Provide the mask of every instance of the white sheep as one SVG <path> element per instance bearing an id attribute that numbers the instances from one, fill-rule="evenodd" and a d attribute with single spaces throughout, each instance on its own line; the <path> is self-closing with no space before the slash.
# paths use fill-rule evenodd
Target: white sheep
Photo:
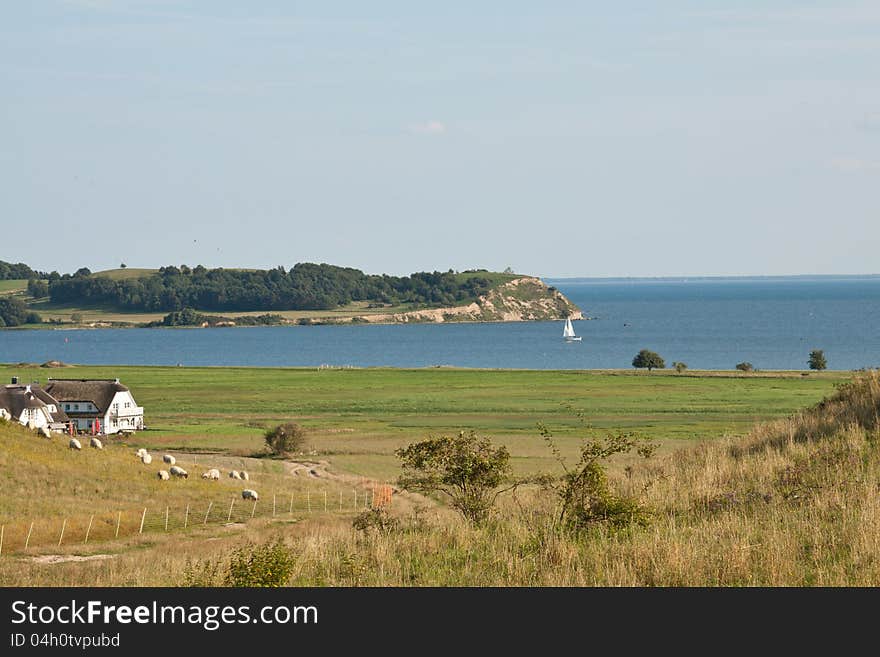
<path id="1" fill-rule="evenodd" d="M 148 453 L 145 452 L 141 457 L 142 462 L 145 464 L 150 464 L 152 461 L 152 456 Z"/>
<path id="2" fill-rule="evenodd" d="M 96 437 L 92 437 L 90 440 L 90 446 L 99 450 L 103 449 L 103 445 L 101 441 L 101 440 Z"/>
<path id="3" fill-rule="evenodd" d="M 188 478 L 188 473 L 184 469 L 175 465 L 170 467 L 170 474 L 182 478 Z"/>
<path id="4" fill-rule="evenodd" d="M 249 475 L 247 472 L 242 470 L 240 473 L 239 473 L 242 480 L 249 480 Z"/>
<path id="5" fill-rule="evenodd" d="M 220 473 L 218 469 L 214 468 L 207 471 L 202 475 L 202 479 L 216 480 L 220 480 Z"/>
<path id="6" fill-rule="evenodd" d="M 175 457 L 169 454 L 164 454 L 162 458 L 163 462 L 164 462 L 170 465 L 175 465 L 176 461 Z"/>
<path id="7" fill-rule="evenodd" d="M 233 479 L 238 479 L 240 480 L 242 478 L 238 470 L 233 470 L 229 472 L 229 477 Z"/>
<path id="8" fill-rule="evenodd" d="M 82 446 L 79 440 L 75 438 L 71 438 L 69 441 L 69 448 L 72 449 L 81 450 Z"/>
<path id="9" fill-rule="evenodd" d="M 170 479 L 170 475 L 168 471 L 164 470 L 161 470 L 157 472 L 157 477 L 161 480 L 165 481 Z"/>
<path id="10" fill-rule="evenodd" d="M 242 498 L 246 500 L 249 499 L 256 501 L 259 499 L 258 493 L 251 489 L 244 489 L 242 492 Z"/>
<path id="11" fill-rule="evenodd" d="M 136 451 L 136 455 L 139 459 L 143 457 L 147 452 L 148 451 L 144 448 L 140 448 Z"/>

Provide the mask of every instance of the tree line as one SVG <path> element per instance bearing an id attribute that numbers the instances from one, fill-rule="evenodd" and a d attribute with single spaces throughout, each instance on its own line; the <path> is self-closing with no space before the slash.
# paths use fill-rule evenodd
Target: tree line
<path id="1" fill-rule="evenodd" d="M 24 263 L 11 263 L 0 260 L 0 280 L 18 280 L 47 278 L 48 274 L 36 271 Z"/>
<path id="2" fill-rule="evenodd" d="M 491 279 L 476 275 L 461 280 L 454 272 L 418 272 L 408 276 L 368 275 L 357 269 L 324 264 L 298 263 L 287 272 L 282 266 L 268 270 L 252 270 L 208 269 L 200 265 L 192 268 L 185 265 L 163 267 L 154 275 L 118 280 L 93 274 L 85 267 L 72 274 L 59 275 L 54 272 L 48 276 L 48 294 L 53 303 L 106 305 L 120 310 L 159 311 L 177 311 L 187 308 L 222 311 L 273 310 L 329 310 L 358 300 L 381 304 L 397 304 L 456 305 L 474 300 L 492 288 Z"/>

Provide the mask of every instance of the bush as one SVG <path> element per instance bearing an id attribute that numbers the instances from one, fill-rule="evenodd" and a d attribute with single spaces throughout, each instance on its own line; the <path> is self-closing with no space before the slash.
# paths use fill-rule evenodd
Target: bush
<path id="1" fill-rule="evenodd" d="M 665 369 L 665 362 L 663 358 L 656 353 L 646 349 L 642 349 L 634 358 L 632 362 L 633 367 L 640 368 L 646 368 L 650 371 L 654 368 Z"/>
<path id="2" fill-rule="evenodd" d="M 810 369 L 815 370 L 822 370 L 826 369 L 827 365 L 823 350 L 811 350 L 808 362 Z"/>
<path id="3" fill-rule="evenodd" d="M 487 438 L 478 438 L 473 431 L 467 432 L 461 431 L 457 437 L 442 436 L 428 439 L 394 451 L 402 461 L 404 472 L 398 482 L 402 488 L 427 493 L 441 492 L 450 499 L 451 504 L 465 519 L 474 524 L 480 524 L 488 518 L 499 494 L 513 487 L 498 489 L 509 475 L 509 453 L 505 446 L 494 447 Z"/>
<path id="4" fill-rule="evenodd" d="M 754 371 L 753 365 L 749 362 L 742 362 L 735 365 L 735 369 L 745 372 L 750 372 Z"/>
<path id="5" fill-rule="evenodd" d="M 356 530 L 366 533 L 373 531 L 383 534 L 387 534 L 398 528 L 400 523 L 396 518 L 392 517 L 384 507 L 380 507 L 362 512 L 355 517 L 352 523 L 352 527 Z"/>
<path id="6" fill-rule="evenodd" d="M 673 368 L 675 369 L 677 373 L 680 373 L 686 370 L 688 367 L 686 363 L 677 361 L 672 363 Z"/>
<path id="7" fill-rule="evenodd" d="M 305 429 L 298 424 L 291 422 L 287 422 L 265 432 L 264 436 L 267 449 L 272 453 L 276 455 L 284 455 L 303 451 L 307 440 L 307 433 Z"/>
<path id="8" fill-rule="evenodd" d="M 574 468 L 569 469 L 552 439 L 552 435 L 544 425 L 538 424 L 539 430 L 565 471 L 558 481 L 545 478 L 543 482 L 545 486 L 555 490 L 562 504 L 559 516 L 560 525 L 571 530 L 581 530 L 596 524 L 604 524 L 613 529 L 618 529 L 634 524 L 646 526 L 653 512 L 636 497 L 619 494 L 613 490 L 606 473 L 605 462 L 614 455 L 629 453 L 634 450 L 643 458 L 650 458 L 656 449 L 648 438 L 637 433 L 609 432 L 601 439 L 589 437 L 583 440 L 579 459 Z"/>
<path id="9" fill-rule="evenodd" d="M 279 538 L 274 541 L 255 546 L 250 544 L 233 551 L 224 579 L 224 585 L 238 587 L 277 587 L 284 586 L 288 581 L 295 565 L 296 560 L 293 550 L 285 545 Z"/>

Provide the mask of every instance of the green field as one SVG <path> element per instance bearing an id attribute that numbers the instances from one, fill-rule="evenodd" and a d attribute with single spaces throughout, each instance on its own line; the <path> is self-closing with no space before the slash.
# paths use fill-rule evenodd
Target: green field
<path id="1" fill-rule="evenodd" d="M 119 268 L 96 272 L 92 275 L 108 278 L 114 280 L 125 280 L 153 276 L 158 274 L 158 269 L 134 268 Z"/>
<path id="2" fill-rule="evenodd" d="M 0 280 L 0 295 L 16 293 L 25 291 L 27 288 L 27 280 L 21 279 L 12 279 L 8 280 Z"/>
<path id="3" fill-rule="evenodd" d="M 594 428 L 643 432 L 669 449 L 690 442 L 746 433 L 756 421 L 784 416 L 817 402 L 850 376 L 850 372 L 745 374 L 728 372 L 648 373 L 629 371 L 541 371 L 429 369 L 200 368 L 192 367 L 76 367 L 57 369 L 0 366 L 0 377 L 44 381 L 48 376 L 72 378 L 121 378 L 145 410 L 147 429 L 128 441 L 133 445 L 158 449 L 252 455 L 262 451 L 264 429 L 285 420 L 297 421 L 310 430 L 312 447 L 338 469 L 371 477 L 390 478 L 397 474 L 396 448 L 431 435 L 473 429 L 509 446 L 517 472 L 531 472 L 553 468 L 555 463 L 535 427 L 544 422 L 558 438 L 564 454 L 573 456 L 585 429 L 574 411 L 583 411 L 585 420 Z"/>

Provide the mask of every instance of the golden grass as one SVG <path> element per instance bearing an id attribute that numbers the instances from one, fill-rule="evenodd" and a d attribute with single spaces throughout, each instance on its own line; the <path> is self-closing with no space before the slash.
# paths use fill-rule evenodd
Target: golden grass
<path id="1" fill-rule="evenodd" d="M 746 437 L 706 441 L 650 461 L 614 479 L 621 491 L 639 493 L 655 513 L 649 526 L 613 531 L 599 524 L 575 535 L 555 523 L 556 503 L 550 494 L 532 487 L 504 500 L 495 519 L 482 528 L 472 528 L 443 506 L 425 503 L 421 512 L 397 510 L 401 528 L 387 533 L 362 533 L 351 529 L 350 518 L 339 515 L 285 525 L 264 518 L 249 524 L 247 534 L 217 535 L 218 527 L 188 536 L 153 534 L 150 542 L 123 543 L 113 560 L 41 565 L 20 556 L 0 560 L 0 582 L 10 585 L 99 583 L 103 585 L 176 585 L 189 564 L 221 560 L 238 544 L 281 536 L 298 556 L 290 585 L 374 586 L 877 586 L 880 582 L 880 374 L 867 371 L 817 405 L 786 419 L 760 424 Z"/>

